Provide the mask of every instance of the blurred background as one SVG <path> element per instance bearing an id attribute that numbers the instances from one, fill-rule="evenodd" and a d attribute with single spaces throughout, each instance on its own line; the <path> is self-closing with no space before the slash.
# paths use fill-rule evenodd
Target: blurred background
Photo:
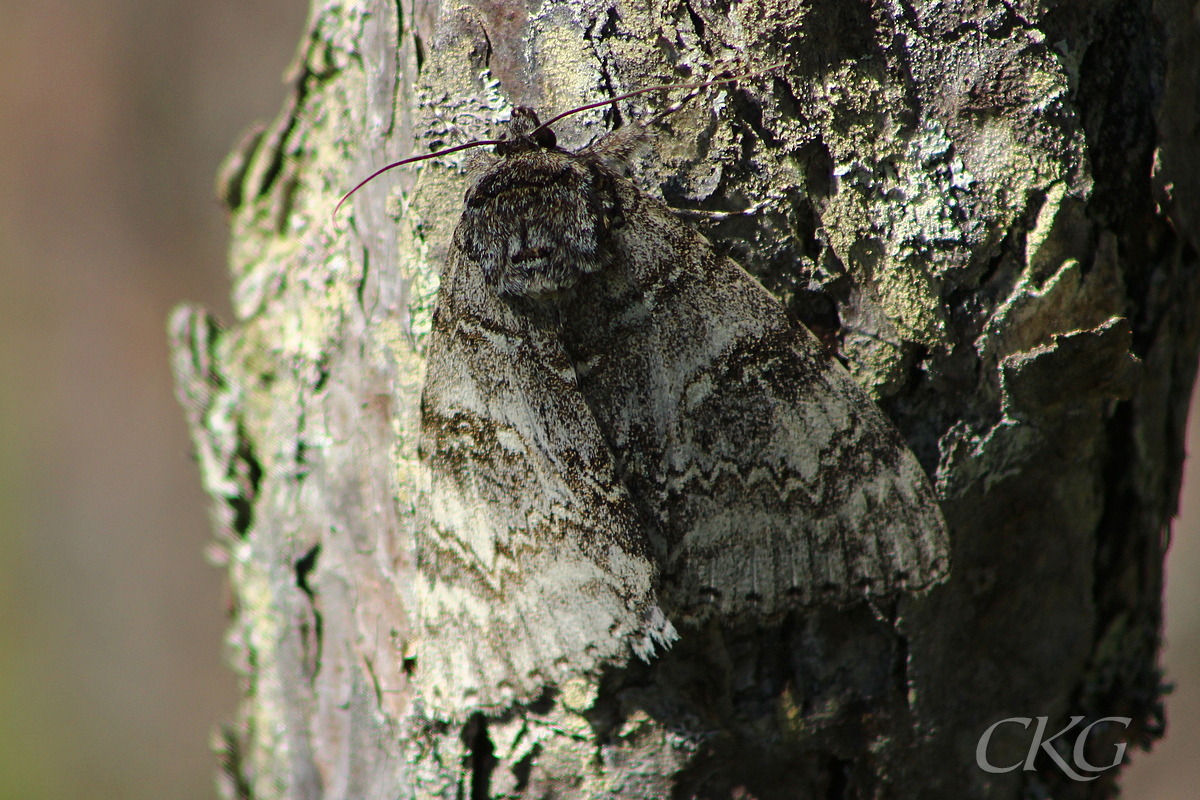
<path id="1" fill-rule="evenodd" d="M 173 398 L 164 327 L 169 309 L 182 300 L 197 301 L 230 320 L 225 262 L 226 219 L 211 189 L 218 166 L 246 126 L 275 117 L 286 97 L 282 77 L 304 30 L 307 0 L 0 0 L 0 800 L 210 800 L 216 796 L 208 740 L 213 727 L 233 714 L 237 684 L 222 658 L 226 608 L 225 577 L 202 558 L 211 531 L 181 412 Z M 1168 701 L 1169 735 L 1152 754 L 1136 753 L 1125 784 L 1129 800 L 1194 799 L 1200 779 L 1200 468 L 1193 468 L 1169 566 L 1166 668 L 1178 688 Z M 1200 452 L 1195 402 L 1188 451 Z"/>
<path id="2" fill-rule="evenodd" d="M 234 712 L 236 679 L 224 663 L 225 577 L 202 556 L 211 532 L 181 410 L 174 401 L 165 336 L 166 314 L 183 299 L 198 301 L 230 321 L 225 259 L 227 221 L 213 191 L 216 169 L 246 126 L 276 116 L 286 96 L 282 76 L 304 31 L 308 0 L 0 0 L 0 800 L 211 800 L 216 797 L 209 732 Z"/>

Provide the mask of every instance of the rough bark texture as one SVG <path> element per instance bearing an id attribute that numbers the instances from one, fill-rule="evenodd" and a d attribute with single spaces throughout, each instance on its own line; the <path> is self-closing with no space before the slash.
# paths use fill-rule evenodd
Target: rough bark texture
<path id="1" fill-rule="evenodd" d="M 190 306 L 172 316 L 175 368 L 235 593 L 229 646 L 246 691 L 241 713 L 219 742 L 225 792 L 233 798 L 556 797 L 928 798 L 1103 797 L 1113 793 L 1118 769 L 1085 784 L 1069 780 L 1043 753 L 1037 770 L 990 774 L 976 766 L 975 745 L 986 727 L 1006 717 L 1050 715 L 1053 732 L 1071 715 L 1133 717 L 1131 728 L 1091 740 L 1090 763 L 1109 763 L 1115 738 L 1147 745 L 1163 731 L 1159 645 L 1162 561 L 1179 486 L 1185 413 L 1200 341 L 1198 44 L 1196 13 L 1182 0 L 895 2 L 749 0 L 739 3 L 453 0 L 444 3 L 314 0 L 309 36 L 296 59 L 293 102 L 231 157 L 220 191 L 232 211 L 234 323 L 226 327 Z M 951 579 L 931 592 L 884 607 L 815 608 L 772 626 L 690 628 L 663 659 L 560 687 L 540 704 L 456 728 L 414 722 L 409 677 L 419 665 L 409 631 L 422 356 L 441 258 L 459 214 L 466 173 L 451 158 L 374 182 L 335 220 L 329 214 L 342 191 L 386 161 L 488 134 L 516 103 L 551 111 L 722 68 L 732 58 L 748 68 L 786 60 L 776 78 L 705 94 L 669 118 L 638 170 L 639 185 L 679 208 L 735 212 L 766 198 L 759 213 L 701 220 L 704 231 L 813 327 L 829 329 L 828 300 L 838 307 L 850 369 L 895 421 L 936 483 L 954 543 Z M 652 96 L 564 120 L 558 138 L 570 148 L 667 101 Z M 992 740 L 992 763 L 1010 765 L 1024 758 L 1030 734 L 1010 725 Z"/>

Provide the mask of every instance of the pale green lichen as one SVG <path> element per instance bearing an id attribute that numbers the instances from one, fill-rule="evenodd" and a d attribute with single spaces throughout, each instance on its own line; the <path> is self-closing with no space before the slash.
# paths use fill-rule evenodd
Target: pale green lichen
<path id="1" fill-rule="evenodd" d="M 540 88 L 546 110 L 564 110 L 582 105 L 596 97 L 602 87 L 600 71 L 594 67 L 593 49 L 585 36 L 585 21 L 574 15 L 572 6 L 545 4 L 529 20 L 529 33 L 530 51 L 535 53 L 541 79 Z"/>
<path id="2" fill-rule="evenodd" d="M 251 760 L 246 771 L 254 781 L 254 797 L 279 797 L 288 785 L 290 772 L 288 734 L 285 721 L 287 701 L 283 691 L 284 683 L 277 671 L 280 662 L 277 647 L 283 635 L 284 621 L 278 612 L 269 576 L 262 568 L 263 558 L 247 540 L 233 548 L 230 561 L 231 580 L 238 592 L 240 612 L 230 639 L 231 647 L 245 647 L 252 652 L 242 657 L 256 668 L 251 676 L 251 691 L 246 701 L 251 705 L 242 713 L 254 723 L 248 727 L 252 740 L 246 754 Z"/>

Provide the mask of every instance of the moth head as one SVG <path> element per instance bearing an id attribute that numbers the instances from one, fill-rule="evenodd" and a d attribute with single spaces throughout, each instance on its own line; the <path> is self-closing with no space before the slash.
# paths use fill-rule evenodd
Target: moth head
<path id="1" fill-rule="evenodd" d="M 495 146 L 495 152 L 499 155 L 509 155 L 523 150 L 554 149 L 557 143 L 556 135 L 551 128 L 542 125 L 535 111 L 531 108 L 524 106 L 516 106 L 513 111 L 505 132 Z"/>

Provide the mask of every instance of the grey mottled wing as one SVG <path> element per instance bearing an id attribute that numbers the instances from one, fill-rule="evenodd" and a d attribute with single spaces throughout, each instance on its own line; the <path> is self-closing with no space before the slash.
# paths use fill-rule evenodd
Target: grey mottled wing
<path id="1" fill-rule="evenodd" d="M 617 265 L 580 283 L 574 306 L 563 313 L 567 346 L 576 362 L 582 390 L 618 460 L 618 468 L 641 513 L 657 525 L 664 561 L 663 607 L 689 613 L 770 614 L 816 602 L 841 602 L 927 586 L 943 577 L 948 567 L 946 527 L 927 477 L 891 422 L 840 366 L 822 352 L 810 333 L 791 324 L 780 303 L 739 266 L 715 253 L 704 239 L 678 222 L 668 208 L 621 181 L 621 202 L 627 224 L 614 232 Z"/>
<path id="2" fill-rule="evenodd" d="M 645 531 L 615 470 L 611 454 L 577 388 L 575 374 L 557 333 L 533 313 L 517 313 L 485 287 L 479 265 L 463 255 L 457 236 L 445 269 L 431 337 L 422 407 L 422 457 L 430 480 L 416 542 L 418 566 L 417 597 L 423 632 L 416 679 L 428 713 L 450 719 L 536 699 L 545 685 L 561 682 L 567 671 L 590 672 L 608 663 L 623 663 L 632 651 L 645 657 L 676 636 L 654 601 L 656 570 L 649 555 Z"/>

